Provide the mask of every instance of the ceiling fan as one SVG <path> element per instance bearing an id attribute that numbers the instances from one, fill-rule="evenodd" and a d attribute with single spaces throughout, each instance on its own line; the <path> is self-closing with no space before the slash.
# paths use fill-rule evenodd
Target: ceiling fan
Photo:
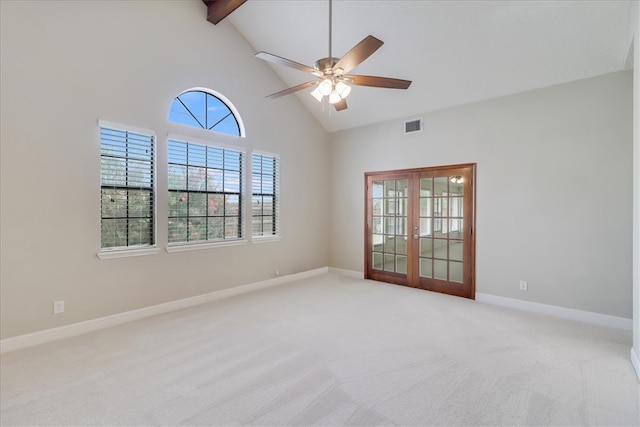
<path id="1" fill-rule="evenodd" d="M 407 89 L 412 81 L 385 77 L 347 74 L 365 60 L 383 45 L 382 41 L 371 35 L 367 36 L 350 50 L 341 58 L 332 57 L 332 0 L 329 0 L 329 57 L 318 59 L 312 67 L 275 55 L 262 51 L 254 55 L 259 59 L 296 69 L 313 75 L 318 78 L 266 96 L 267 99 L 273 99 L 311 87 L 316 87 L 311 93 L 320 103 L 326 97 L 338 112 L 347 108 L 346 98 L 350 93 L 352 85 L 399 89 Z"/>

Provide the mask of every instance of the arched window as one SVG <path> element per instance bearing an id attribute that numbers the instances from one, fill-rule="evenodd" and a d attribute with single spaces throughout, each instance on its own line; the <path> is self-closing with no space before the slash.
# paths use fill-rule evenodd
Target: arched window
<path id="1" fill-rule="evenodd" d="M 169 115 L 169 120 L 173 122 L 235 136 L 244 137 L 244 127 L 234 106 L 222 95 L 211 90 L 202 88 L 194 88 L 183 92 L 176 97 L 171 105 Z"/>

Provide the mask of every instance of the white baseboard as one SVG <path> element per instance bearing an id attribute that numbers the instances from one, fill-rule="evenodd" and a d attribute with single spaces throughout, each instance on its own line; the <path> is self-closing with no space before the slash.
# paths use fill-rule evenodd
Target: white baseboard
<path id="1" fill-rule="evenodd" d="M 117 314 L 36 332 L 0 340 L 0 354 L 57 340 L 82 334 L 141 319 L 198 305 L 209 302 L 279 285 L 293 281 L 314 276 L 328 272 L 328 266 L 295 274 L 288 275 L 196 296 L 147 307 Z"/>
<path id="2" fill-rule="evenodd" d="M 365 273 L 356 271 L 344 269 L 329 267 L 328 270 L 331 273 L 339 274 L 340 275 L 351 278 L 358 279 L 364 279 L 364 274 Z"/>
<path id="3" fill-rule="evenodd" d="M 632 319 L 625 318 L 597 313 L 538 303 L 480 293 L 476 293 L 476 301 L 512 308 L 542 314 L 608 327 L 625 330 L 632 330 Z"/>
<path id="4" fill-rule="evenodd" d="M 630 352 L 630 359 L 633 366 L 637 375 L 639 380 L 640 380 L 640 358 L 638 354 L 634 348 L 632 348 Z"/>

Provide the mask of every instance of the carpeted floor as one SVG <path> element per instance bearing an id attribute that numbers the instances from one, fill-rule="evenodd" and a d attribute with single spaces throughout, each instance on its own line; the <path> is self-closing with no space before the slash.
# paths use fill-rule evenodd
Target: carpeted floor
<path id="1" fill-rule="evenodd" d="M 253 425 L 272 426 L 295 425 L 357 426 L 394 425 L 640 425 L 639 384 L 629 360 L 632 333 L 506 309 L 463 299 L 391 285 L 328 274 L 27 349 L 1 355 L 1 425 Z"/>

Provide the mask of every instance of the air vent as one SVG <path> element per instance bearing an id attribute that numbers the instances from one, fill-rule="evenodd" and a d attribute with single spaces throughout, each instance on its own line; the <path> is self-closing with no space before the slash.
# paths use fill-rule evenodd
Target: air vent
<path id="1" fill-rule="evenodd" d="M 405 124 L 405 134 L 417 132 L 421 132 L 423 128 L 423 120 L 421 119 L 416 119 L 414 120 L 406 121 Z"/>

